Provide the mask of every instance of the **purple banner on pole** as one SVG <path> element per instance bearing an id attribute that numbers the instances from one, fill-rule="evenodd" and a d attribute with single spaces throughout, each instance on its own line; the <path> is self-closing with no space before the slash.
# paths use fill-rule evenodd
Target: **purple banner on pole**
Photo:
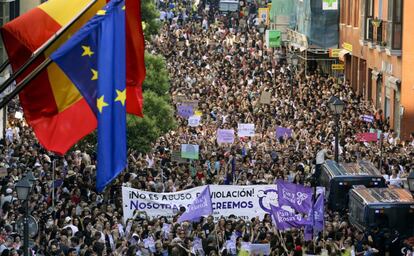
<path id="1" fill-rule="evenodd" d="M 217 142 L 218 144 L 227 143 L 231 144 L 234 143 L 234 138 L 235 138 L 234 134 L 234 130 L 232 129 L 218 129 L 217 132 Z"/>
<path id="2" fill-rule="evenodd" d="M 324 193 L 320 194 L 315 203 L 314 208 L 315 217 L 314 218 L 314 227 L 316 231 L 323 231 L 324 223 Z M 313 218 L 312 214 L 309 215 Z"/>
<path id="3" fill-rule="evenodd" d="M 290 206 L 294 209 L 299 212 L 308 214 L 312 209 L 312 188 L 301 186 L 303 185 L 298 185 L 281 180 L 277 180 L 278 200 L 280 206 L 286 205 Z"/>
<path id="4" fill-rule="evenodd" d="M 292 135 L 292 130 L 288 128 L 282 127 L 277 127 L 276 130 L 276 138 L 278 139 L 285 136 L 286 135 L 287 137 L 291 137 Z"/>
<path id="5" fill-rule="evenodd" d="M 275 224 L 278 229 L 280 230 L 284 230 L 290 228 L 299 228 L 304 227 L 311 224 L 311 222 L 300 214 L 296 214 L 285 210 L 281 208 L 271 205 L 272 215 L 273 219 L 275 220 Z"/>
<path id="6" fill-rule="evenodd" d="M 201 193 L 193 202 L 179 218 L 177 222 L 180 223 L 184 221 L 197 221 L 203 216 L 207 215 L 211 215 L 213 211 L 211 199 L 209 186 L 207 186 Z"/>
<path id="7" fill-rule="evenodd" d="M 188 118 L 194 114 L 194 110 L 192 105 L 182 104 L 181 104 L 177 106 L 177 109 L 178 115 L 184 118 Z"/>

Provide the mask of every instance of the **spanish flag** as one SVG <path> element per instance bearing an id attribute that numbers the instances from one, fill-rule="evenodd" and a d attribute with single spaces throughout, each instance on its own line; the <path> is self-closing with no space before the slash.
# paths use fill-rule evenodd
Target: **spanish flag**
<path id="1" fill-rule="evenodd" d="M 85 100 L 70 80 L 56 64 L 52 63 L 34 79 L 28 85 L 19 95 L 21 104 L 24 110 L 26 120 L 33 129 L 40 143 L 48 150 L 63 155 L 70 147 L 97 127 L 96 117 Z M 13 71 L 18 70 L 30 57 L 33 53 L 61 29 L 71 23 L 84 9 L 88 8 L 61 37 L 46 50 L 44 55 L 38 58 L 17 80 L 18 83 L 33 70 L 91 18 L 106 4 L 105 0 L 50 0 L 8 23 L 1 28 L 3 40 Z M 140 18 L 140 1 L 132 0 L 127 0 L 126 4 L 127 38 L 127 64 L 127 112 L 142 116 L 142 95 L 141 86 L 145 76 L 144 57 L 144 43 Z"/>

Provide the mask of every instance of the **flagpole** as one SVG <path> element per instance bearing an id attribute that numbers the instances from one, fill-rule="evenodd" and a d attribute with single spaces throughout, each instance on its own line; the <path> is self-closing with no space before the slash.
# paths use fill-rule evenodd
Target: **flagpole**
<path id="1" fill-rule="evenodd" d="M 98 1 L 96 0 L 92 0 L 82 11 L 65 26 L 60 29 L 40 47 L 34 52 L 31 56 L 16 72 L 12 73 L 8 79 L 4 83 L 0 85 L 0 93 L 2 93 L 6 88 L 10 86 L 11 83 L 15 81 L 15 79 L 25 71 L 29 66 L 33 64 L 36 59 L 46 51 L 49 47 L 51 45 L 59 39 L 75 22 L 77 20 L 94 4 Z M 1 107 L 8 103 L 14 96 L 18 94 L 13 91 L 10 94 L 4 97 L 7 101 L 4 105 L 4 99 L 1 103 Z M 0 70 L 4 70 L 11 61 L 7 60 L 0 66 Z M 20 92 L 23 88 L 19 89 L 17 85 L 15 91 Z M 31 81 L 30 79 L 27 83 L 23 84 L 24 87 Z M 9 95 L 13 95 L 13 97 L 8 97 Z M 30 76 L 34 71 L 28 75 Z"/>
<path id="2" fill-rule="evenodd" d="M 4 70 L 10 63 L 8 59 L 4 61 L 0 67 L 0 73 L 4 71 Z"/>
<path id="3" fill-rule="evenodd" d="M 49 66 L 52 62 L 52 60 L 48 58 L 39 65 L 27 76 L 19 83 L 16 86 L 15 90 L 14 90 L 10 93 L 6 95 L 0 103 L 0 109 L 7 105 L 14 97 L 22 91 L 29 82 L 42 72 L 43 69 Z"/>

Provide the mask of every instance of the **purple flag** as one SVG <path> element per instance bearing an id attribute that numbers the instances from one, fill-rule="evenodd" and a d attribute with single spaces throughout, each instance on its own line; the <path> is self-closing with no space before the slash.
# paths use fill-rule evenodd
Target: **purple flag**
<path id="1" fill-rule="evenodd" d="M 304 231 L 304 240 L 307 241 L 311 241 L 313 238 L 313 230 L 311 225 L 306 225 Z"/>
<path id="2" fill-rule="evenodd" d="M 323 231 L 324 225 L 324 193 L 321 193 L 317 199 L 314 205 L 313 210 L 310 211 L 308 217 L 309 220 L 312 224 L 305 227 L 304 237 L 306 242 L 307 241 L 312 240 L 313 235 L 316 231 L 317 232 Z M 315 217 L 313 217 L 313 212 L 315 213 Z"/>
<path id="3" fill-rule="evenodd" d="M 194 114 L 194 110 L 192 105 L 182 104 L 181 104 L 177 106 L 177 109 L 178 115 L 184 118 L 188 118 Z"/>
<path id="4" fill-rule="evenodd" d="M 282 127 L 277 127 L 276 130 L 276 138 L 279 139 L 281 137 L 285 137 L 283 136 L 287 135 L 287 137 L 291 137 L 292 133 L 292 130 L 288 128 Z"/>
<path id="5" fill-rule="evenodd" d="M 324 194 L 322 193 L 317 199 L 314 206 L 314 211 L 315 215 L 314 220 L 314 227 L 316 231 L 323 231 L 324 223 Z M 311 218 L 313 218 L 312 212 L 310 215 Z"/>
<path id="6" fill-rule="evenodd" d="M 178 222 L 179 223 L 183 222 L 184 221 L 195 221 L 199 220 L 202 216 L 206 215 L 210 215 L 213 212 L 211 199 L 209 186 L 207 186 L 201 193 L 193 202 L 193 203 L 189 205 L 184 213 L 179 217 Z"/>
<path id="7" fill-rule="evenodd" d="M 312 188 L 301 186 L 303 185 L 298 185 L 281 180 L 277 180 L 278 200 L 280 206 L 286 205 L 290 206 L 294 209 L 299 212 L 308 214 L 312 208 Z"/>
<path id="8" fill-rule="evenodd" d="M 272 216 L 275 221 L 275 223 L 276 227 L 280 230 L 284 230 L 290 228 L 299 228 L 304 227 L 311 224 L 308 218 L 303 217 L 301 214 L 298 214 L 292 213 L 281 208 L 271 205 Z"/>

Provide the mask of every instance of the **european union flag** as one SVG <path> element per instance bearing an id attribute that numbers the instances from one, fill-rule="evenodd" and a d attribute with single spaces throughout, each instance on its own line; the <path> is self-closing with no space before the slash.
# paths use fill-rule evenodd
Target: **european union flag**
<path id="1" fill-rule="evenodd" d="M 97 189 L 100 193 L 127 165 L 126 150 L 126 67 L 125 26 L 125 9 L 123 0 L 112 0 L 62 46 L 51 55 L 51 59 L 60 67 L 77 87 L 80 92 L 96 115 L 98 120 L 98 139 Z"/>

